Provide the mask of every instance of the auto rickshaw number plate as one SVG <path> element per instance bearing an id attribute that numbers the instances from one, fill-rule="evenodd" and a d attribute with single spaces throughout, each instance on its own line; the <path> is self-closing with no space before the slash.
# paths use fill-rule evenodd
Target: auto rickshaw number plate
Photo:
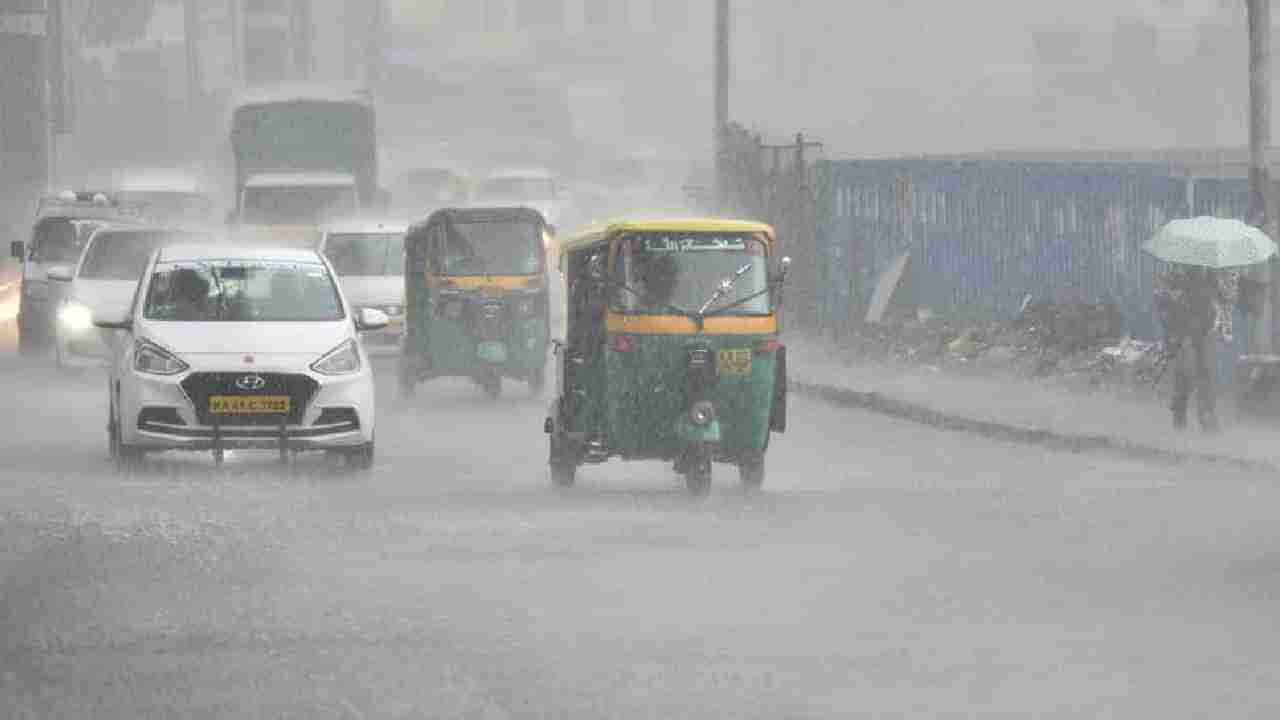
<path id="1" fill-rule="evenodd" d="M 718 374 L 724 376 L 742 376 L 751 374 L 752 367 L 753 351 L 749 349 L 723 349 L 718 351 L 716 363 Z"/>
<path id="2" fill-rule="evenodd" d="M 247 414 L 254 415 L 277 414 L 286 415 L 291 411 L 291 398 L 287 396 L 212 396 L 209 400 L 209 409 L 212 414 Z"/>

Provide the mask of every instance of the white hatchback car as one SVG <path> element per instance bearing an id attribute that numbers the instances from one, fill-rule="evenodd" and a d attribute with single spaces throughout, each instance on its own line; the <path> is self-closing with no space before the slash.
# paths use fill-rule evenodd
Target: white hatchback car
<path id="1" fill-rule="evenodd" d="M 327 261 L 314 250 L 184 246 L 159 249 L 150 260 L 128 313 L 120 317 L 94 316 L 99 328 L 123 331 L 113 353 L 109 387 L 109 441 L 111 453 L 122 467 L 138 462 L 145 452 L 180 449 L 211 452 L 220 463 L 226 449 L 278 449 L 283 461 L 291 451 L 320 450 L 343 454 L 351 468 L 368 469 L 374 460 L 375 410 L 373 373 L 358 334 L 388 325 L 386 314 L 370 308 L 353 313 Z"/>

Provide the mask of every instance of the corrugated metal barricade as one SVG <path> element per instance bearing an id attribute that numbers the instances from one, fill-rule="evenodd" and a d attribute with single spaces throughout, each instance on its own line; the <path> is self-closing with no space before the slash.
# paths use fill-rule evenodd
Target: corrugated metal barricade
<path id="1" fill-rule="evenodd" d="M 942 312 L 1009 318 L 1018 312 L 1027 296 L 1041 301 L 1108 303 L 1119 309 L 1126 331 L 1139 337 L 1155 337 L 1158 331 L 1152 309 L 1152 284 L 1161 264 L 1141 251 L 1142 244 L 1168 219 L 1201 214 L 1243 218 L 1249 198 L 1246 180 L 1209 178 L 1193 179 L 1166 166 L 1135 164 L 1083 164 L 981 160 L 908 159 L 827 162 L 817 245 L 823 271 L 819 289 L 823 326 L 836 334 L 860 317 L 880 272 L 904 252 L 912 254 L 908 280 L 920 305 Z"/>

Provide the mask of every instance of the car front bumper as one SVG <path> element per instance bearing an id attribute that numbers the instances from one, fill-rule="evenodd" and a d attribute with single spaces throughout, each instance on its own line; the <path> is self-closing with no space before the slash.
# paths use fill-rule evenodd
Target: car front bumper
<path id="1" fill-rule="evenodd" d="M 283 368 L 261 368 L 258 372 L 273 372 L 308 377 L 317 385 L 295 422 L 267 420 L 255 425 L 231 424 L 212 425 L 201 421 L 191 398 L 183 388 L 183 382 L 192 371 L 173 376 L 155 376 L 129 371 L 128 379 L 120 384 L 119 413 L 123 443 L 145 449 L 184 449 L 188 450 L 285 448 L 297 450 L 353 449 L 373 442 L 375 416 L 373 382 L 370 368 L 366 365 L 359 373 L 347 376 L 333 377 Z M 202 372 L 218 372 L 218 368 L 198 368 Z"/>

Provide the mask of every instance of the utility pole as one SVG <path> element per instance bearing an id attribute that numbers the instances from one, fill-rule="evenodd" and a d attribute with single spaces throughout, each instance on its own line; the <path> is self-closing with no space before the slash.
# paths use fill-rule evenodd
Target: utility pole
<path id="1" fill-rule="evenodd" d="M 715 106 L 714 110 L 715 196 L 718 210 L 724 211 L 728 204 L 727 154 L 728 146 L 730 63 L 730 7 L 729 0 L 716 0 L 715 35 Z"/>
<path id="2" fill-rule="evenodd" d="M 184 0 L 184 39 L 186 52 L 187 70 L 188 106 L 193 120 L 199 118 L 203 103 L 203 75 L 200 58 L 201 44 L 199 9 L 196 0 Z"/>
<path id="3" fill-rule="evenodd" d="M 50 146 L 48 52 L 49 19 L 45 0 L 0 0 L 0 212 L 12 213 L 47 189 L 50 166 Z"/>
<path id="4" fill-rule="evenodd" d="M 1274 193 L 1269 173 L 1268 155 L 1271 144 L 1272 105 L 1271 98 L 1271 0 L 1246 0 L 1248 5 L 1250 94 L 1250 221 L 1261 228 L 1275 240 L 1277 233 Z M 1261 286 L 1261 311 L 1253 313 L 1250 324 L 1250 354 L 1271 354 L 1273 347 L 1274 288 L 1271 281 L 1276 260 L 1272 259 L 1269 263 L 1258 265 L 1250 271 L 1251 278 Z"/>

